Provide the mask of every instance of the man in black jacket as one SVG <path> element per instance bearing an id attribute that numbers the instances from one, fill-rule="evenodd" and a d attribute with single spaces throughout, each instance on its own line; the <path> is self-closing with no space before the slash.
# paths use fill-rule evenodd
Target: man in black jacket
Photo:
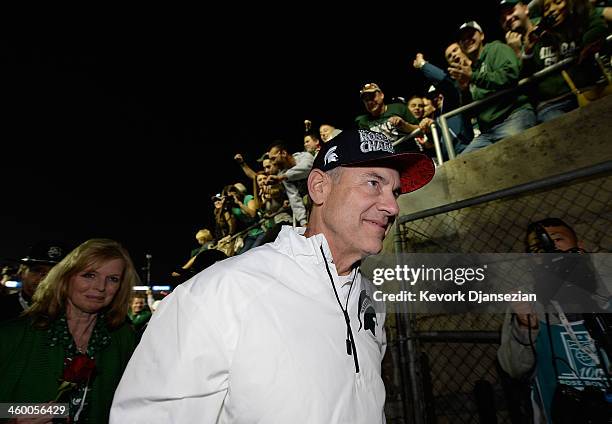
<path id="1" fill-rule="evenodd" d="M 52 242 L 40 242 L 32 247 L 28 255 L 19 261 L 21 264 L 17 274 L 22 284 L 21 291 L 6 296 L 0 297 L 0 321 L 6 320 L 17 317 L 27 308 L 30 306 L 34 293 L 39 284 L 51 269 L 55 265 L 61 261 L 67 253 L 66 249 L 58 243 Z"/>

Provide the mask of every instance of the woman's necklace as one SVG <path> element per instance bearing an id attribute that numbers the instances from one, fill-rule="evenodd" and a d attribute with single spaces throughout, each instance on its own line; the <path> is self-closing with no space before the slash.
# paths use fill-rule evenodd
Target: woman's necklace
<path id="1" fill-rule="evenodd" d="M 69 328 L 74 340 L 76 348 L 79 353 L 86 353 L 89 341 L 94 325 L 96 321 L 96 316 L 91 321 L 85 324 L 83 330 L 79 332 L 79 329 L 77 323 L 72 323 L 69 319 Z"/>

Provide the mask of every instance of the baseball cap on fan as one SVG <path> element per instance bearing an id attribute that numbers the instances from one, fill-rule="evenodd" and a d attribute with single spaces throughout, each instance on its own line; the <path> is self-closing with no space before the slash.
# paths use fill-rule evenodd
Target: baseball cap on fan
<path id="1" fill-rule="evenodd" d="M 65 257 L 68 252 L 64 245 L 60 243 L 47 241 L 41 241 L 32 246 L 27 256 L 21 259 L 20 262 L 24 264 L 45 264 L 54 265 L 60 262 Z"/>
<path id="2" fill-rule="evenodd" d="M 513 7 L 517 4 L 522 3 L 524 2 L 521 0 L 501 0 L 499 4 L 500 8 L 504 9 L 505 8 Z"/>
<path id="3" fill-rule="evenodd" d="M 313 168 L 328 171 L 340 166 L 352 166 L 356 167 L 373 166 L 387 167 L 398 170 L 400 177 L 400 190 L 401 194 L 412 192 L 422 187 L 431 181 L 435 173 L 435 166 L 432 160 L 426 155 L 419 153 L 395 153 L 392 141 L 383 134 L 361 129 L 345 130 L 323 145 L 314 162 Z"/>
<path id="4" fill-rule="evenodd" d="M 361 87 L 360 92 L 360 96 L 364 97 L 364 95 L 381 91 L 380 87 L 375 83 L 366 83 Z"/>
<path id="5" fill-rule="evenodd" d="M 480 33 L 484 33 L 480 25 L 475 21 L 469 21 L 462 24 L 459 29 L 459 34 L 466 30 L 470 30 L 471 29 L 479 31 Z"/>

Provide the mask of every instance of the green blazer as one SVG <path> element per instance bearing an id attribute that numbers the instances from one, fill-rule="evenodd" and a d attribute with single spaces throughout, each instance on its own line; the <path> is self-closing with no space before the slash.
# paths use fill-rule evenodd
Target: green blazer
<path id="1" fill-rule="evenodd" d="M 64 348 L 61 344 L 49 345 L 50 336 L 47 330 L 35 329 L 28 318 L 18 318 L 0 323 L 0 402 L 13 403 L 46 403 L 55 398 L 64 367 Z M 108 423 L 110 408 L 116 387 L 135 347 L 135 333 L 127 321 L 116 330 L 109 330 L 110 343 L 96 354 L 96 372 L 87 395 L 88 399 L 86 422 L 93 423 Z"/>

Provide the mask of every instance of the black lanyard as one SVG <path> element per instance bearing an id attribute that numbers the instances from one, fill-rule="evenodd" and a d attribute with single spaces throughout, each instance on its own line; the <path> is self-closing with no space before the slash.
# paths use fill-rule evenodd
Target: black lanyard
<path id="1" fill-rule="evenodd" d="M 338 303 L 343 313 L 347 328 L 347 332 L 346 345 L 348 355 L 353 355 L 355 366 L 355 372 L 359 374 L 359 364 L 357 355 L 357 351 L 350 323 L 350 320 L 348 312 L 348 303 L 352 289 L 356 276 L 359 271 L 355 269 L 355 274 L 351 283 L 348 294 L 346 303 L 346 307 L 343 307 L 339 298 L 329 266 L 323 250 L 323 246 L 320 246 L 321 252 L 323 256 L 327 272 L 328 273 L 333 290 Z"/>

